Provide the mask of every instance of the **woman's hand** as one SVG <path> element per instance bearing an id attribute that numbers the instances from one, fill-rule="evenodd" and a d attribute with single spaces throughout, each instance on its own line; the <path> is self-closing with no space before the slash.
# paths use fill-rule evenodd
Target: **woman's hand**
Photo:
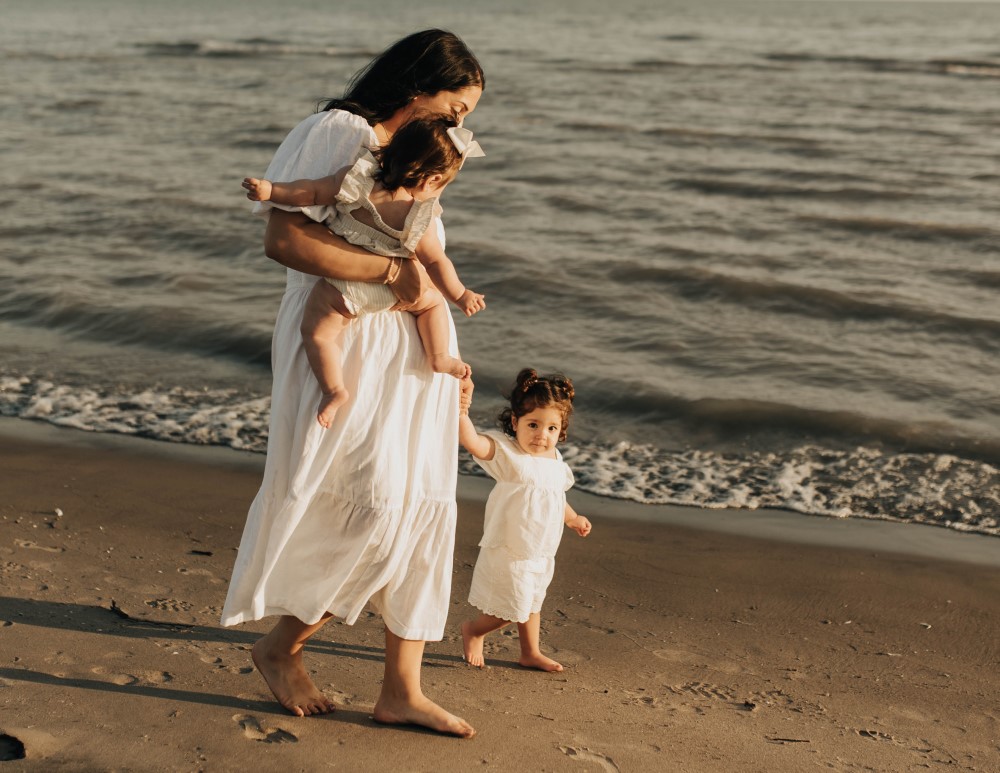
<path id="1" fill-rule="evenodd" d="M 419 304 L 423 295 L 433 288 L 426 271 L 418 260 L 414 259 L 403 259 L 395 280 L 388 285 L 399 300 L 392 308 L 393 311 L 405 311 Z"/>

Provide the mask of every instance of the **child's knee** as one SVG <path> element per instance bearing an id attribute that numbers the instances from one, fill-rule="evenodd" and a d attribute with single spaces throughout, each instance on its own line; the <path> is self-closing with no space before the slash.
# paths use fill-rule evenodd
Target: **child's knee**
<path id="1" fill-rule="evenodd" d="M 424 292 L 420 297 L 418 304 L 410 309 L 411 313 L 418 314 L 428 311 L 434 308 L 445 304 L 445 300 L 441 293 L 437 290 L 433 288 Z"/>

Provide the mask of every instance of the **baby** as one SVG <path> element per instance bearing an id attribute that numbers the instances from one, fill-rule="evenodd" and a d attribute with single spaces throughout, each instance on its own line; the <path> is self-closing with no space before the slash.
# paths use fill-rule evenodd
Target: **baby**
<path id="1" fill-rule="evenodd" d="M 411 308 L 427 356 L 434 371 L 463 379 L 472 373 L 468 365 L 450 354 L 447 312 L 442 293 L 469 317 L 485 308 L 484 296 L 464 287 L 431 222 L 441 213 L 437 197 L 455 177 L 466 157 L 485 155 L 470 131 L 441 116 L 414 119 L 395 134 L 384 148 L 372 152 L 363 149 L 354 164 L 326 178 L 280 183 L 246 177 L 243 182 L 249 199 L 293 206 L 336 205 L 336 213 L 326 220 L 329 228 L 349 242 L 393 259 L 385 284 L 393 282 L 403 261 L 416 255 L 440 292 L 429 292 L 419 306 Z M 340 339 L 349 321 L 337 311 L 338 291 L 353 314 L 388 310 L 397 300 L 386 285 L 328 279 L 317 282 L 308 299 L 302 322 L 303 340 L 310 365 L 324 393 L 317 412 L 318 423 L 328 429 L 340 407 L 350 398 L 343 377 Z"/>

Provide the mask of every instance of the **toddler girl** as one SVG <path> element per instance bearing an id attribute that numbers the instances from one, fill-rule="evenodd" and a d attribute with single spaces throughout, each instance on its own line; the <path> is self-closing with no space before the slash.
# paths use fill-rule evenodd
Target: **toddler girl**
<path id="1" fill-rule="evenodd" d="M 436 228 L 428 227 L 439 213 L 438 196 L 455 176 L 466 157 L 485 155 L 471 133 L 445 117 L 424 117 L 413 120 L 398 131 L 384 148 L 375 151 L 363 150 L 353 164 L 326 178 L 279 183 L 247 177 L 243 182 L 249 199 L 291 206 L 335 205 L 336 210 L 325 222 L 332 232 L 374 253 L 393 258 L 385 284 L 393 282 L 403 261 L 416 254 L 438 289 L 469 317 L 485 307 L 484 297 L 464 287 L 442 247 Z M 337 311 L 338 291 L 352 314 L 388 310 L 396 301 L 386 286 L 328 278 L 316 283 L 305 308 L 301 330 L 310 365 L 324 393 L 316 416 L 322 427 L 329 428 L 338 408 L 350 397 L 344 383 L 339 339 L 349 321 Z M 468 365 L 449 354 L 448 313 L 440 293 L 431 291 L 412 312 L 416 317 L 419 334 L 433 371 L 463 378 L 472 373 Z"/>
<path id="2" fill-rule="evenodd" d="M 469 602 L 483 612 L 477 619 L 462 624 L 465 661 L 474 666 L 484 667 L 483 645 L 485 635 L 512 622 L 517 622 L 521 650 L 520 665 L 547 671 L 562 671 L 562 665 L 542 654 L 539 648 L 540 608 L 554 571 L 554 559 L 564 524 L 585 538 L 592 530 L 588 518 L 577 514 L 566 501 L 565 493 L 573 484 L 573 476 L 556 447 L 557 442 L 565 440 L 574 394 L 572 381 L 560 375 L 540 377 L 532 368 L 520 371 L 510 397 L 510 406 L 501 412 L 498 423 L 503 433 L 493 431 L 480 435 L 468 417 L 472 389 L 471 378 L 463 381 L 459 426 L 459 441 L 497 482 L 486 503 L 484 532 L 470 590 Z"/>

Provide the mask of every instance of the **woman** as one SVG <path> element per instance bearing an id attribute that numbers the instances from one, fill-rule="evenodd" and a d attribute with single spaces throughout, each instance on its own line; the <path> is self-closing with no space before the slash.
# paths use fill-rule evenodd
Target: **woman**
<path id="1" fill-rule="evenodd" d="M 249 513 L 222 618 L 224 626 L 280 614 L 278 624 L 253 647 L 253 661 L 279 702 L 297 716 L 329 712 L 335 707 L 313 684 L 302 663 L 303 644 L 334 614 L 352 624 L 369 600 L 385 621 L 385 672 L 373 718 L 386 724 L 415 724 L 462 737 L 472 737 L 474 728 L 424 697 L 419 684 L 424 641 L 442 639 L 448 606 L 454 544 L 458 381 L 446 375 L 434 374 L 425 359 L 411 314 L 385 312 L 358 316 L 342 339 L 345 381 L 352 398 L 326 431 L 314 419 L 320 393 L 305 356 L 299 329 L 307 297 L 318 275 L 372 283 L 373 292 L 388 276 L 391 260 L 349 245 L 320 224 L 329 212 L 323 207 L 272 209 L 257 205 L 269 217 L 265 237 L 265 254 L 288 267 L 287 286 L 276 322 L 272 348 L 273 385 L 270 430 L 264 480 Z M 383 144 L 416 114 L 449 114 L 461 121 L 478 103 L 485 81 L 480 65 L 461 40 L 447 31 L 427 30 L 399 40 L 354 77 L 345 96 L 299 124 L 282 143 L 266 173 L 267 179 L 282 181 L 326 176 L 349 164 L 362 147 Z M 415 260 L 407 260 L 390 288 L 405 309 L 428 285 Z M 452 326 L 452 355 L 458 354 Z"/>

